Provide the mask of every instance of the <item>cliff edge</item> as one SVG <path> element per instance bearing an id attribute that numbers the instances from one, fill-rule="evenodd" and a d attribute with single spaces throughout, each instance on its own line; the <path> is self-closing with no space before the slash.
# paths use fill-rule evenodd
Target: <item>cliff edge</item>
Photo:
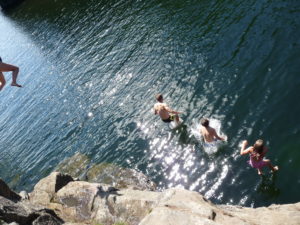
<path id="1" fill-rule="evenodd" d="M 134 187 L 119 189 L 107 184 L 95 183 L 75 180 L 69 175 L 58 172 L 53 172 L 47 177 L 39 181 L 35 186 L 33 191 L 27 195 L 24 191 L 19 194 L 15 193 L 2 181 L 0 183 L 0 220 L 5 221 L 4 223 L 24 224 L 43 224 L 54 225 L 58 224 L 77 225 L 89 224 L 100 225 L 110 225 L 114 224 L 123 225 L 207 225 L 247 224 L 251 225 L 258 224 L 265 224 L 280 225 L 285 224 L 296 225 L 300 224 L 300 203 L 281 205 L 272 205 L 268 207 L 252 208 L 223 205 L 215 205 L 196 192 L 180 189 L 168 189 L 162 192 L 158 192 L 147 190 L 139 190 Z"/>

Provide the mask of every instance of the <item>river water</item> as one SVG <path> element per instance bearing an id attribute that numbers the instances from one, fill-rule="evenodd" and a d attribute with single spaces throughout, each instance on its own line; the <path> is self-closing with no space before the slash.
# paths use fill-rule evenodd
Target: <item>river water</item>
<path id="1" fill-rule="evenodd" d="M 7 85 L 0 94 L 0 177 L 17 190 L 31 190 L 36 182 L 50 173 L 63 160 L 79 152 L 87 155 L 92 159 L 92 163 L 109 162 L 141 171 L 157 183 L 160 190 L 172 187 L 181 187 L 199 192 L 215 203 L 249 206 L 265 206 L 274 203 L 291 203 L 300 201 L 300 107 L 299 102 L 300 72 L 300 2 L 296 0 L 283 1 L 257 0 L 244 1 L 168 0 L 129 1 L 125 0 L 102 1 L 90 0 L 28 0 L 10 12 L 0 14 L 0 54 L 4 62 L 20 66 L 19 82 L 25 87 L 21 89 Z M 263 138 L 269 147 L 268 158 L 281 169 L 274 176 L 267 170 L 262 178 L 247 164 L 248 156 L 239 156 L 239 144 L 245 138 L 252 144 L 257 138 Z M 222 125 L 222 130 L 228 137 L 228 142 L 216 154 L 207 154 L 198 139 L 193 136 L 191 128 L 199 124 L 199 119 L 204 116 L 215 119 Z M 154 95 L 159 92 L 163 94 L 167 103 L 173 108 L 183 112 L 184 126 L 177 130 L 172 130 L 153 114 Z M 7 84 L 11 82 L 11 75 L 6 73 Z"/>

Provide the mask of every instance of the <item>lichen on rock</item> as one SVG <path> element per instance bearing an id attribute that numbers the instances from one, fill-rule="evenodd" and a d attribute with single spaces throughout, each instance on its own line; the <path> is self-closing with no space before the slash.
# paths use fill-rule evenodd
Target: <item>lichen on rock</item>
<path id="1" fill-rule="evenodd" d="M 90 165 L 91 161 L 85 154 L 77 153 L 71 157 L 66 159 L 61 163 L 57 166 L 56 171 L 69 174 L 73 177 L 79 177 L 79 179 L 84 181 L 101 183 L 105 184 L 112 185 L 116 188 L 132 188 L 140 190 L 156 190 L 156 184 L 149 179 L 146 175 L 133 169 L 128 168 L 124 168 L 112 163 L 104 162 L 98 164 Z"/>

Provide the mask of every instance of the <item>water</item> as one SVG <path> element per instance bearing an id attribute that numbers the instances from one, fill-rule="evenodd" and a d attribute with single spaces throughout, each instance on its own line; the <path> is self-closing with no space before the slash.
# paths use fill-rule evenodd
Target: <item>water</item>
<path id="1" fill-rule="evenodd" d="M 0 116 L 0 177 L 17 190 L 31 190 L 37 181 L 51 172 L 64 159 L 80 152 L 92 157 L 92 163 L 111 162 L 143 172 L 157 183 L 161 190 L 171 187 L 181 187 L 200 192 L 215 203 L 249 206 L 265 206 L 274 203 L 291 203 L 300 201 L 300 152 L 300 108 L 299 103 L 300 40 L 300 1 L 216 1 L 183 1 L 156 0 L 142 1 L 44 0 L 26 0 L 22 5 L 6 14 L 0 13 L 0 54 L 5 62 L 18 65 L 21 69 L 19 81 L 25 88 L 19 89 L 7 85 L 1 93 Z M 252 144 L 257 138 L 264 138 L 270 150 L 267 156 L 281 169 L 274 177 L 268 171 L 262 180 L 247 164 L 248 156 L 239 156 L 239 143 L 245 138 Z M 222 130 L 228 137 L 228 143 L 214 155 L 205 154 L 198 140 L 191 134 L 191 129 L 203 115 L 221 121 Z M 171 107 L 184 112 L 183 119 L 186 125 L 173 132 L 153 114 L 152 107 L 155 102 L 154 94 L 162 92 Z M 5 74 L 9 84 L 12 75 Z"/>

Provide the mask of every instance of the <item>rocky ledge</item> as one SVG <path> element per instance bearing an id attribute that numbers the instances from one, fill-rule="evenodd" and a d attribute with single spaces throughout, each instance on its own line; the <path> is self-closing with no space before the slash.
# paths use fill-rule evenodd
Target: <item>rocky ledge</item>
<path id="1" fill-rule="evenodd" d="M 0 219 L 4 225 L 7 223 L 25 225 L 31 224 L 54 225 L 58 224 L 79 225 L 83 224 L 104 225 L 183 225 L 252 224 L 268 224 L 277 225 L 288 224 L 292 225 L 300 224 L 300 203 L 283 205 L 274 205 L 267 207 L 255 208 L 250 208 L 234 206 L 215 205 L 196 192 L 180 189 L 169 189 L 162 192 L 158 192 L 147 190 L 138 190 L 134 187 L 130 187 L 118 189 L 116 187 L 106 184 L 88 182 L 75 180 L 69 175 L 58 172 L 53 172 L 48 177 L 44 178 L 37 183 L 31 193 L 27 194 L 24 191 L 18 194 L 14 192 L 0 179 Z"/>

